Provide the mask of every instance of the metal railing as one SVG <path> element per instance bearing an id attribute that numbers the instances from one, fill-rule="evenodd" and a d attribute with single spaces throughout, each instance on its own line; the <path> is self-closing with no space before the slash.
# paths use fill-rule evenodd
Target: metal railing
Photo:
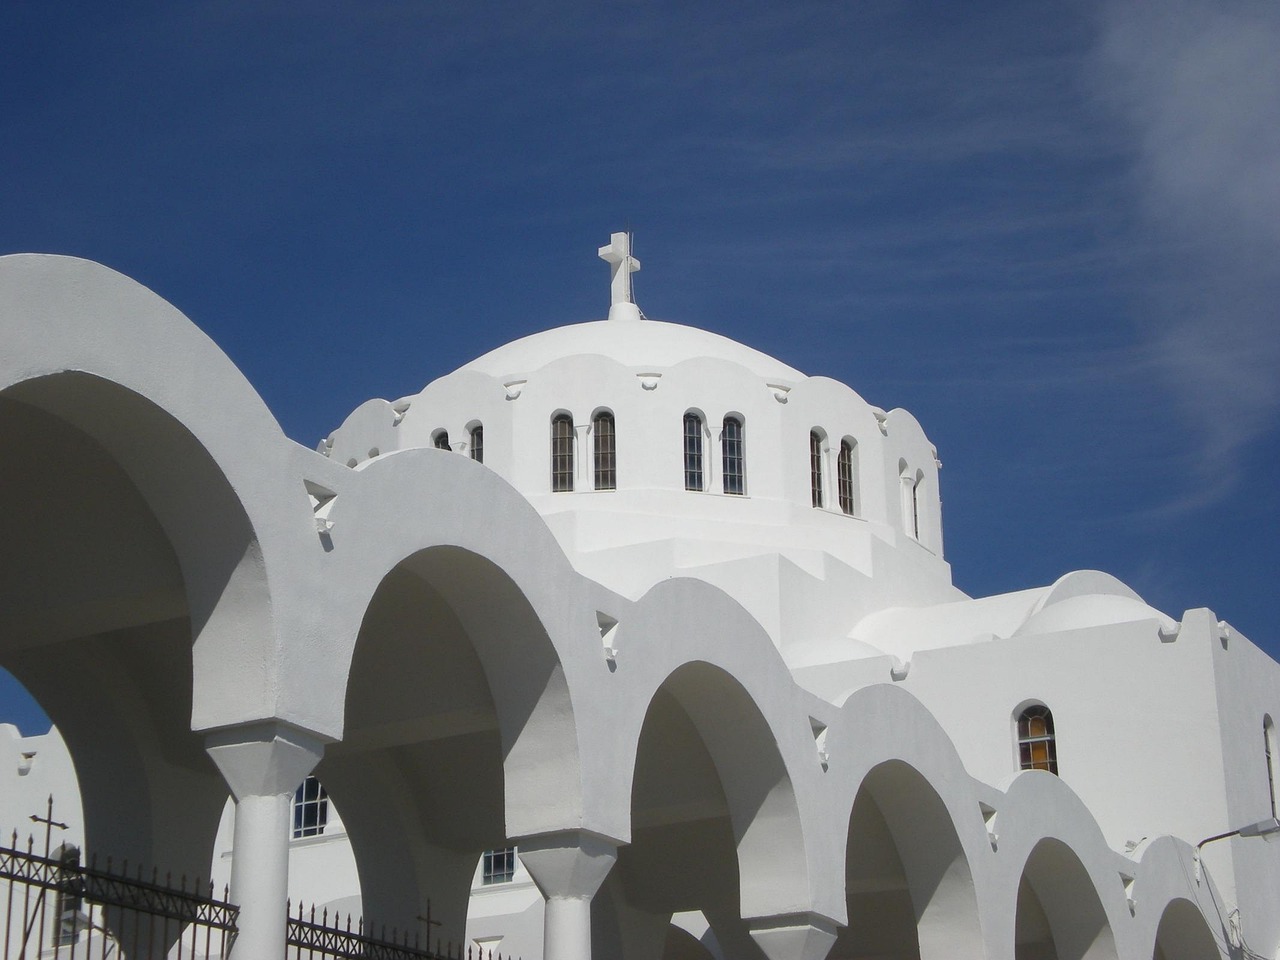
<path id="1" fill-rule="evenodd" d="M 129 960 L 202 960 L 225 957 L 235 936 L 238 907 L 215 895 L 212 884 L 180 878 L 176 887 L 170 874 L 162 878 L 154 868 L 148 878 L 140 866 L 130 875 L 127 860 L 117 870 L 110 858 L 101 869 L 95 859 L 87 866 L 81 864 L 79 850 L 64 844 L 53 850 L 50 826 L 65 827 L 52 819 L 52 803 L 47 818 L 31 818 L 46 825 L 43 853 L 37 853 L 34 836 L 22 848 L 16 830 L 8 847 L 0 846 L 0 905 L 4 927 L 2 960 L 59 960 L 125 958 Z"/>
<path id="2" fill-rule="evenodd" d="M 503 955 L 474 945 L 464 947 L 438 941 L 433 945 L 422 942 L 420 935 L 382 928 L 375 934 L 371 925 L 368 929 L 362 919 L 355 919 L 349 914 L 343 919 L 336 912 L 331 919 L 327 908 L 318 915 L 314 906 L 309 909 L 299 904 L 296 910 L 290 907 L 287 937 L 287 960 L 504 960 Z"/>

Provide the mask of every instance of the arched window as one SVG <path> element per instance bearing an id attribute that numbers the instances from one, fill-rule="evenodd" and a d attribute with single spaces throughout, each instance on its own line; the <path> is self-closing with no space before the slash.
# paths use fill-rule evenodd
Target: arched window
<path id="1" fill-rule="evenodd" d="M 470 459 L 483 464 L 483 425 L 477 424 L 470 429 Z"/>
<path id="2" fill-rule="evenodd" d="M 319 780 L 313 776 L 308 776 L 295 792 L 292 811 L 293 821 L 292 835 L 295 839 L 323 834 L 327 823 L 328 805 L 327 794 Z"/>
<path id="3" fill-rule="evenodd" d="M 1020 763 L 1020 768 L 1024 770 L 1034 769 L 1047 771 L 1056 775 L 1058 771 L 1054 727 L 1051 711 L 1045 705 L 1032 705 L 1023 710 L 1018 719 L 1017 727 Z"/>
<path id="4" fill-rule="evenodd" d="M 435 432 L 433 436 L 433 444 L 436 449 L 445 450 L 451 450 L 449 436 L 446 430 L 442 429 Z"/>
<path id="5" fill-rule="evenodd" d="M 574 490 L 574 434 L 572 417 L 566 413 L 554 415 L 551 425 L 551 488 L 553 492 L 569 492 Z"/>
<path id="6" fill-rule="evenodd" d="M 841 511 L 847 515 L 856 515 L 857 510 L 856 501 L 856 461 L 854 444 L 848 440 L 844 440 L 841 444 L 838 459 L 838 498 Z"/>
<path id="7" fill-rule="evenodd" d="M 683 417 L 683 453 L 685 490 L 700 491 L 705 490 L 703 454 L 703 422 L 701 416 L 696 413 L 688 412 Z"/>
<path id="8" fill-rule="evenodd" d="M 1277 756 L 1277 741 L 1275 725 L 1271 717 L 1267 714 L 1264 718 L 1264 741 L 1267 777 L 1269 792 L 1271 818 L 1277 818 L 1277 764 L 1280 760 L 1280 756 Z"/>
<path id="9" fill-rule="evenodd" d="M 920 538 L 920 507 L 919 500 L 921 479 L 918 475 L 911 487 L 911 508 L 912 528 L 911 533 L 912 537 L 918 541 Z"/>
<path id="10" fill-rule="evenodd" d="M 737 417 L 729 416 L 724 419 L 722 430 L 722 466 L 723 490 L 725 494 L 741 495 L 745 494 L 744 424 Z"/>
<path id="11" fill-rule="evenodd" d="M 616 490 L 616 440 L 614 415 L 606 411 L 596 414 L 593 420 L 594 486 L 596 490 Z"/>
<path id="12" fill-rule="evenodd" d="M 900 462 L 900 474 L 902 517 L 904 532 L 913 539 L 920 541 L 920 532 L 919 486 L 923 478 L 922 472 L 918 471 L 912 473 L 904 460 Z"/>
<path id="13" fill-rule="evenodd" d="M 809 439 L 809 453 L 811 496 L 812 507 L 821 508 L 825 505 L 823 481 L 822 447 L 823 437 L 818 431 L 811 431 Z"/>

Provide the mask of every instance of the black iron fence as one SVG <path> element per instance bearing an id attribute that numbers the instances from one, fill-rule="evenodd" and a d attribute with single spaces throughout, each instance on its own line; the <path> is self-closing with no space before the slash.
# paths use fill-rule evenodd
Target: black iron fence
<path id="1" fill-rule="evenodd" d="M 52 842 L 52 827 L 67 828 L 52 818 L 52 800 L 46 817 L 31 817 L 45 826 L 42 852 L 37 852 L 35 837 L 28 837 L 23 847 L 15 830 L 8 846 L 0 846 L 0 960 L 222 960 L 227 957 L 235 938 L 239 908 L 228 901 L 226 889 L 216 898 L 212 882 L 177 880 L 154 869 L 149 876 L 139 867 L 131 873 L 126 861 L 118 869 L 109 857 L 103 867 L 94 858 L 85 866 L 76 847 Z M 462 947 L 437 941 L 433 945 L 396 930 L 375 929 L 348 915 L 344 918 L 300 906 L 288 909 L 287 956 L 290 960 L 505 960 L 502 954 L 473 945 Z"/>
<path id="2" fill-rule="evenodd" d="M 50 830 L 46 829 L 42 854 L 31 836 L 22 847 L 15 830 L 8 846 L 0 846 L 0 910 L 4 928 L 2 960 L 76 960 L 124 960 L 202 960 L 225 957 L 234 938 L 238 908 L 227 901 L 225 889 L 221 899 L 215 897 L 212 883 L 178 881 L 153 870 L 149 877 L 139 867 L 131 875 L 126 861 L 118 870 L 109 858 L 101 868 L 95 859 L 87 866 L 81 863 L 79 851 L 65 844 L 52 849 Z M 50 815 L 36 821 L 58 827 Z"/>
<path id="3" fill-rule="evenodd" d="M 381 928 L 376 932 L 348 914 L 344 920 L 336 914 L 331 918 L 326 909 L 318 915 L 314 907 L 308 909 L 300 904 L 296 909 L 290 908 L 287 939 L 287 960 L 504 960 L 503 955 L 474 945 L 465 948 L 438 941 L 433 944 L 421 940 L 420 935 Z"/>

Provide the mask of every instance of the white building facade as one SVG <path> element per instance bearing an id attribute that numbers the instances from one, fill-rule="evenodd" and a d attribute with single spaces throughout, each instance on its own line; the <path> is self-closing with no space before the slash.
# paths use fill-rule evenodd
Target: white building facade
<path id="1" fill-rule="evenodd" d="M 223 864 L 240 911 L 236 958 L 283 957 L 286 898 L 292 893 L 408 930 L 431 919 L 434 935 L 535 958 L 1124 958 L 1277 957 L 1280 935 L 1280 845 L 1274 845 L 1280 667 L 1206 609 L 1169 617 L 1103 572 L 1075 571 L 1044 587 L 976 600 L 956 589 L 944 558 L 938 456 L 917 421 L 716 334 L 644 318 L 632 300 L 629 237 L 618 233 L 600 252 L 613 271 L 609 319 L 553 329 L 501 347 L 401 400 L 364 403 L 314 451 L 290 442 L 233 364 L 177 310 L 131 280 L 86 260 L 30 255 L 0 258 L 0 432 L 9 451 L 0 479 L 13 521 L 0 562 L 0 664 L 27 685 L 57 725 L 79 778 L 85 847 L 201 874 Z M 293 791 L 312 774 L 334 802 L 327 832 L 293 838 Z M 520 848 L 513 884 L 483 884 L 483 851 Z"/>

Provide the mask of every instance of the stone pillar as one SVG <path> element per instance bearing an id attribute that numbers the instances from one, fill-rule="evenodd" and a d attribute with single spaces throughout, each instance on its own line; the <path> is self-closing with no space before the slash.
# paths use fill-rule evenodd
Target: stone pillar
<path id="1" fill-rule="evenodd" d="M 214 731 L 206 736 L 206 748 L 229 787 L 236 803 L 230 897 L 240 907 L 237 936 L 232 951 L 233 960 L 284 960 L 287 916 L 289 843 L 291 836 L 291 800 L 296 789 L 320 759 L 324 743 L 312 735 L 277 720 Z"/>
<path id="2" fill-rule="evenodd" d="M 770 960 L 824 960 L 834 944 L 837 936 L 837 923 L 829 918 L 819 914 L 807 912 L 774 917 L 754 918 L 747 920 L 751 937 Z"/>
<path id="3" fill-rule="evenodd" d="M 585 831 L 572 830 L 517 840 L 520 857 L 545 899 L 543 957 L 556 960 L 591 960 L 591 901 L 616 860 L 618 847 L 614 841 Z"/>

